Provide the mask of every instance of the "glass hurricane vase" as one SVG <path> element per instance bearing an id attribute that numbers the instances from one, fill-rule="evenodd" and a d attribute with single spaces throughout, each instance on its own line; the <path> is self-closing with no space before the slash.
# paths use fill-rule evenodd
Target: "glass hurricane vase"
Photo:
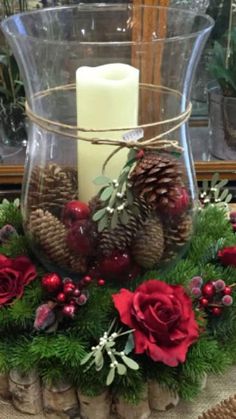
<path id="1" fill-rule="evenodd" d="M 36 254 L 49 269 L 61 272 L 66 275 L 75 273 L 78 277 L 88 275 L 105 279 L 131 279 L 141 271 L 159 267 L 174 260 L 185 248 L 191 237 L 197 198 L 195 176 L 189 141 L 187 120 L 191 110 L 189 99 L 194 72 L 213 23 L 209 17 L 183 10 L 131 4 L 82 4 L 71 7 L 53 8 L 11 16 L 3 22 L 2 29 L 14 52 L 24 80 L 28 105 L 29 137 L 22 196 L 22 211 L 25 231 Z"/>

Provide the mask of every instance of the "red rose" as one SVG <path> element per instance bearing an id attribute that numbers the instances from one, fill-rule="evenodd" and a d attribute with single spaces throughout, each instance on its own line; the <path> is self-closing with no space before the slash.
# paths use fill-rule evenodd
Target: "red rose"
<path id="1" fill-rule="evenodd" d="M 23 256 L 18 257 L 14 258 L 9 258 L 3 255 L 0 255 L 0 306 L 2 305 L 9 304 L 13 298 L 20 298 L 23 293 L 25 285 L 29 284 L 36 276 L 36 271 L 35 267 L 27 257 Z"/>
<path id="2" fill-rule="evenodd" d="M 120 315 L 121 321 L 129 327 L 134 329 L 135 351 L 138 355 L 145 352 L 155 361 L 159 361 L 169 366 L 175 367 L 180 363 L 185 361 L 187 352 L 190 345 L 196 341 L 199 335 L 198 328 L 192 307 L 192 302 L 182 286 L 176 285 L 170 285 L 158 280 L 149 280 L 141 284 L 134 293 L 126 289 L 121 289 L 118 294 L 113 295 L 113 301 Z"/>
<path id="3" fill-rule="evenodd" d="M 231 265 L 236 267 L 236 246 L 231 246 L 233 247 L 225 247 L 225 248 L 218 251 L 218 257 L 220 261 L 223 265 Z"/>

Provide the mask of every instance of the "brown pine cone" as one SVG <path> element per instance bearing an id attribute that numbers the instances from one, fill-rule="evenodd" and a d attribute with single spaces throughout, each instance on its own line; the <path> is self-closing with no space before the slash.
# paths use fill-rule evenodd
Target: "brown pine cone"
<path id="1" fill-rule="evenodd" d="M 125 225 L 119 222 L 116 228 L 112 229 L 106 229 L 102 231 L 99 235 L 99 249 L 103 255 L 108 256 L 112 253 L 113 250 L 118 250 L 122 251 L 130 247 L 133 240 L 139 230 L 150 213 L 150 209 L 147 206 L 143 200 L 136 200 L 133 204 L 133 208 L 139 209 L 136 216 L 132 211 L 132 208 L 127 210 L 129 217 L 129 222 Z"/>
<path id="2" fill-rule="evenodd" d="M 200 416 L 199 415 L 198 419 L 231 419 L 236 418 L 236 394 L 228 399 L 223 401 L 212 408 L 205 412 Z"/>
<path id="3" fill-rule="evenodd" d="M 36 166 L 32 172 L 29 185 L 28 198 L 29 206 L 30 210 L 35 210 L 39 208 L 50 211 L 54 216 L 60 217 L 62 209 L 67 202 L 78 198 L 78 187 L 77 174 L 76 170 L 71 167 L 65 167 L 63 168 L 56 164 L 52 163 L 47 165 L 46 167 Z"/>
<path id="4" fill-rule="evenodd" d="M 151 205 L 154 209 L 165 210 L 174 206 L 179 197 L 179 188 L 183 185 L 182 178 L 183 174 L 182 173 L 180 163 L 177 159 L 170 157 L 166 155 L 148 151 L 145 154 L 143 158 L 139 160 L 131 174 L 130 180 L 134 193 L 139 196 L 144 197 L 148 205 Z"/>
<path id="5" fill-rule="evenodd" d="M 163 258 L 165 262 L 169 261 L 175 257 L 180 250 L 180 248 L 187 244 L 191 237 L 193 229 L 193 224 L 191 216 L 185 214 L 177 221 L 173 224 L 169 224 L 164 227 L 164 232 L 165 248 Z"/>
<path id="6" fill-rule="evenodd" d="M 131 247 L 132 254 L 136 262 L 141 266 L 147 269 L 153 268 L 161 259 L 163 254 L 164 248 L 164 242 L 163 225 L 158 217 L 151 217 L 146 220 L 133 241 Z"/>
<path id="7" fill-rule="evenodd" d="M 67 231 L 64 225 L 55 217 L 50 212 L 38 209 L 31 213 L 27 227 L 27 229 L 35 242 L 35 248 L 38 244 L 40 250 L 43 252 L 50 262 L 55 264 L 63 268 L 80 273 L 84 273 L 87 268 L 86 258 L 83 256 L 73 256 L 66 243 L 66 239 Z"/>

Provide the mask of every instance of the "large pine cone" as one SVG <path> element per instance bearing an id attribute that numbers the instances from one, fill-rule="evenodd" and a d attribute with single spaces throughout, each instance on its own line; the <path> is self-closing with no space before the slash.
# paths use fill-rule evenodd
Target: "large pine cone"
<path id="1" fill-rule="evenodd" d="M 60 217 L 62 209 L 67 202 L 78 198 L 78 187 L 77 174 L 76 170 L 71 167 L 67 167 L 63 168 L 56 164 L 52 163 L 47 165 L 46 167 L 36 166 L 32 172 L 29 186 L 28 197 L 29 206 L 30 210 L 35 210 L 39 208 L 50 211 L 54 216 Z"/>
<path id="2" fill-rule="evenodd" d="M 151 205 L 153 208 L 162 210 L 174 208 L 176 202 L 179 198 L 179 190 L 183 183 L 182 178 L 183 175 L 181 169 L 180 162 L 176 159 L 163 154 L 159 154 L 152 152 L 146 152 L 143 158 L 138 162 L 133 171 L 130 179 L 134 193 L 139 196 L 144 197 L 148 205 Z"/>
<path id="3" fill-rule="evenodd" d="M 164 228 L 164 232 L 165 246 L 164 256 L 163 261 L 167 262 L 174 258 L 180 251 L 181 247 L 185 246 L 190 239 L 192 234 L 193 228 L 193 224 L 191 215 L 183 215 L 179 220 L 175 222 L 175 224 L 171 223 Z"/>
<path id="4" fill-rule="evenodd" d="M 66 239 L 67 231 L 64 225 L 55 217 L 50 212 L 37 209 L 31 213 L 27 228 L 32 236 L 33 241 L 35 241 L 35 245 L 38 246 L 48 259 L 49 262 L 54 263 L 60 267 L 65 268 L 71 271 L 81 273 L 85 273 L 87 266 L 87 262 L 85 256 L 76 256 L 72 254 L 66 243 Z"/>
<path id="5" fill-rule="evenodd" d="M 153 268 L 161 259 L 163 254 L 164 248 L 164 239 L 163 226 L 158 216 L 153 218 L 148 218 L 143 225 L 139 231 L 132 243 L 131 248 L 133 256 L 136 262 L 141 266 L 147 269 Z"/>

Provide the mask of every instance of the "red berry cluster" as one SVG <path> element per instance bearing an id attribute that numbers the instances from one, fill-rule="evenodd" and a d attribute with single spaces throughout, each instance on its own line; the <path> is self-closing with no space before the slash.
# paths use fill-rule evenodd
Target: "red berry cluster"
<path id="1" fill-rule="evenodd" d="M 85 287 L 90 284 L 93 278 L 86 276 L 77 284 L 70 278 L 64 278 L 64 280 L 56 273 L 47 273 L 42 279 L 41 283 L 43 288 L 49 295 L 51 299 L 55 301 L 60 309 L 61 313 L 66 317 L 73 318 L 77 311 L 79 307 L 83 305 L 87 302 L 88 298 L 88 292 Z"/>
<path id="2" fill-rule="evenodd" d="M 232 305 L 233 301 L 233 297 L 231 296 L 232 292 L 232 287 L 226 285 L 224 280 L 220 279 L 213 281 L 209 281 L 203 284 L 203 280 L 200 276 L 196 276 L 191 279 L 190 284 L 190 290 L 192 295 L 198 302 L 200 308 L 205 309 L 211 313 L 215 316 L 219 316 L 221 314 L 224 307 Z"/>

